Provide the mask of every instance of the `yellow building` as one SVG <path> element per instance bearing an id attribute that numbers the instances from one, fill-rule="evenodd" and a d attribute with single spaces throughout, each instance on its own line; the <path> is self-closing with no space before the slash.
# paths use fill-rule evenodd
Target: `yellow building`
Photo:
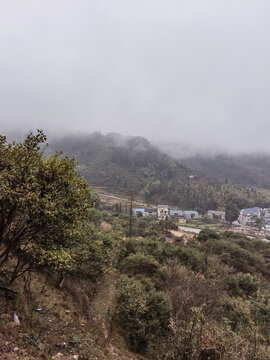
<path id="1" fill-rule="evenodd" d="M 179 219 L 178 223 L 179 221 L 179 224 L 185 224 L 186 223 L 186 219 Z"/>

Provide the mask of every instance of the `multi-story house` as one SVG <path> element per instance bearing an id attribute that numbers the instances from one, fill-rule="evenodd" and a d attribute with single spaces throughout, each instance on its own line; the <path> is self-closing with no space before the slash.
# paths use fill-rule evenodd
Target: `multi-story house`
<path id="1" fill-rule="evenodd" d="M 209 210 L 208 209 L 207 216 L 209 219 L 213 219 L 217 218 L 215 219 L 225 220 L 225 211 Z"/>
<path id="2" fill-rule="evenodd" d="M 168 205 L 158 205 L 157 207 L 157 211 L 158 219 L 161 220 L 167 220 L 169 217 L 169 209 Z"/>
<path id="3" fill-rule="evenodd" d="M 252 208 L 242 209 L 238 218 L 238 222 L 243 225 L 246 226 L 254 226 L 256 222 L 256 218 L 260 217 L 262 209 L 258 207 L 254 207 Z"/>
<path id="4" fill-rule="evenodd" d="M 199 215 L 200 214 L 196 211 L 190 210 L 186 211 L 184 211 L 183 214 L 184 218 L 187 219 L 198 219 Z"/>

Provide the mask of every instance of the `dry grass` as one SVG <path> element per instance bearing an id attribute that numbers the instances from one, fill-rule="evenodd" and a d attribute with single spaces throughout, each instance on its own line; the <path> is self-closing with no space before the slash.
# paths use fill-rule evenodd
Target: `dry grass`
<path id="1" fill-rule="evenodd" d="M 121 340 L 117 339 L 117 344 L 108 342 L 106 338 L 106 317 L 109 304 L 113 295 L 113 281 L 108 278 L 104 281 L 95 285 L 84 279 L 69 279 L 61 290 L 55 289 L 52 277 L 42 293 L 42 289 L 46 279 L 44 275 L 36 273 L 32 275 L 30 291 L 24 292 L 24 279 L 19 279 L 15 285 L 18 294 L 6 295 L 1 291 L 0 296 L 0 359 L 15 360 L 50 359 L 58 353 L 63 353 L 62 359 L 72 359 L 74 354 L 79 354 L 79 360 L 126 359 L 138 359 L 136 355 L 130 354 Z M 14 311 L 18 315 L 21 322 L 20 327 L 15 324 L 13 318 Z M 35 311 L 39 308 L 44 308 L 41 313 Z"/>

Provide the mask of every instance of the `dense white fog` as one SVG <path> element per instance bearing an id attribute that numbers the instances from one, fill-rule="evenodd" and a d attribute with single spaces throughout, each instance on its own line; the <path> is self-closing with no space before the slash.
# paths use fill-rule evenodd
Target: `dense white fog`
<path id="1" fill-rule="evenodd" d="M 0 0 L 0 129 L 2 133 L 9 131 L 26 131 L 40 127 L 51 134 L 100 131 L 144 136 L 155 142 L 181 142 L 197 148 L 225 149 L 232 151 L 270 151 L 269 135 L 270 131 L 270 41 L 270 2 L 261 0 L 191 0 L 187 1 L 175 0 L 45 0 Z"/>

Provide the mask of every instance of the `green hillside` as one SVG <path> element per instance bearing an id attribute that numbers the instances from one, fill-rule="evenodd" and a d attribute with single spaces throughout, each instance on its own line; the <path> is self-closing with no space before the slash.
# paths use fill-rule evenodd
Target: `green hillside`
<path id="1" fill-rule="evenodd" d="M 166 143 L 162 144 L 159 144 L 159 148 L 167 154 L 196 173 L 202 174 L 216 180 L 224 182 L 228 182 L 246 187 L 253 187 L 265 189 L 270 189 L 270 158 L 269 154 L 263 153 L 245 154 L 211 153 L 204 151 L 203 152 L 184 145 L 180 143 Z"/>
<path id="2" fill-rule="evenodd" d="M 260 236 L 253 237 L 231 231 L 204 229 L 197 235 L 180 230 L 174 221 L 160 221 L 154 218 L 138 217 L 104 211 L 91 201 L 91 188 L 78 175 L 74 161 L 57 153 L 47 157 L 42 155 L 47 136 L 39 130 L 36 135 L 30 134 L 23 143 L 8 144 L 4 136 L 0 136 L 0 308 L 0 359 L 13 360 L 197 360 L 269 360 L 270 348 L 270 285 L 270 246 L 268 241 Z"/>
<path id="3" fill-rule="evenodd" d="M 112 133 L 105 135 L 94 133 L 88 136 L 71 136 L 55 140 L 51 145 L 52 149 L 62 149 L 64 153 L 76 159 L 79 164 L 79 169 L 84 178 L 93 186 L 104 186 L 113 192 L 121 193 L 126 195 L 132 191 L 139 197 L 148 202 L 166 202 L 172 205 L 187 208 L 196 208 L 202 212 L 208 209 L 224 208 L 228 202 L 233 202 L 239 207 L 258 205 L 267 205 L 265 198 L 253 190 L 243 188 L 211 179 L 204 175 L 191 178 L 192 171 L 185 165 L 181 164 L 155 147 L 147 139 L 140 137 L 127 137 Z"/>

